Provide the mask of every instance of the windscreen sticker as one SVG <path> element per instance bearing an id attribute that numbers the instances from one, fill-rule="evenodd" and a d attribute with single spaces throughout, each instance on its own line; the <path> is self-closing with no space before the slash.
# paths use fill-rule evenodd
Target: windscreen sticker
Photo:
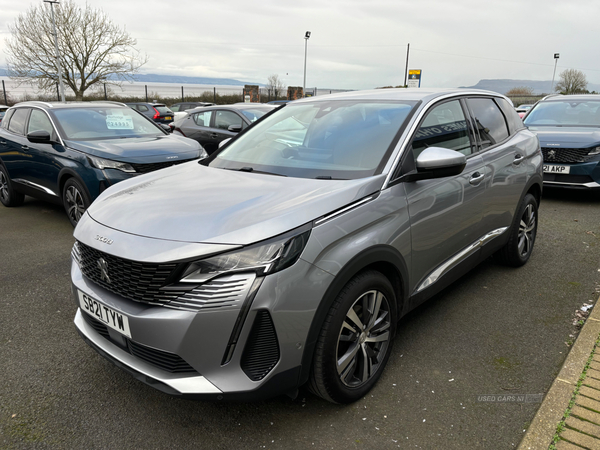
<path id="1" fill-rule="evenodd" d="M 119 115 L 106 115 L 106 124 L 108 129 L 115 130 L 133 130 L 134 128 L 133 120 L 131 116 Z"/>

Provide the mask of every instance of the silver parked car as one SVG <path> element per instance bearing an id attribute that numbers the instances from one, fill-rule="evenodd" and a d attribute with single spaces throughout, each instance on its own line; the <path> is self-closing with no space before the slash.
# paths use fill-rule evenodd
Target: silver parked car
<path id="1" fill-rule="evenodd" d="M 204 398 L 252 400 L 285 393 L 294 395 L 301 384 L 327 400 L 345 404 L 363 397 L 379 379 L 389 357 L 398 319 L 494 253 L 504 263 L 518 267 L 528 262 L 535 242 L 542 185 L 542 155 L 537 137 L 525 127 L 506 98 L 490 91 L 386 89 L 330 95 L 295 101 L 262 118 L 205 160 L 183 164 L 122 182 L 101 194 L 76 226 L 71 271 L 74 300 L 78 308 L 74 322 L 85 341 L 99 353 L 140 380 L 169 394 Z"/>

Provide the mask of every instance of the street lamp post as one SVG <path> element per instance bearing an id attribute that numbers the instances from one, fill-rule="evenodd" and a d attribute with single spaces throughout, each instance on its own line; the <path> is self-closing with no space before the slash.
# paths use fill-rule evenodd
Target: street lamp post
<path id="1" fill-rule="evenodd" d="M 61 66 L 60 55 L 59 51 L 57 33 L 53 9 L 53 4 L 59 4 L 59 0 L 42 0 L 46 3 L 50 4 L 53 25 L 55 46 L 56 52 L 56 62 L 59 80 L 60 92 L 61 101 L 65 103 L 64 89 Z"/>
<path id="2" fill-rule="evenodd" d="M 307 42 L 311 35 L 311 31 L 306 31 L 304 39 L 305 39 L 305 49 L 304 68 L 304 72 L 303 91 L 303 97 L 306 97 L 305 89 L 306 85 L 306 72 L 307 52 Z"/>
<path id="3" fill-rule="evenodd" d="M 553 92 L 553 88 L 554 84 L 555 75 L 557 64 L 557 62 L 559 58 L 559 53 L 555 53 L 554 56 L 555 61 L 555 65 L 553 75 L 551 87 L 551 93 Z"/>

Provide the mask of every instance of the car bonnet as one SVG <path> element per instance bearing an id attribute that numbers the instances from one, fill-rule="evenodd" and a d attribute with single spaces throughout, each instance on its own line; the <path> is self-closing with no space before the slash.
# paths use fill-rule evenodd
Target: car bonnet
<path id="1" fill-rule="evenodd" d="M 107 227 L 139 236 L 176 241 L 217 244 L 245 245 L 273 237 L 305 224 L 380 190 L 386 175 L 353 180 L 322 180 L 295 178 L 226 170 L 202 166 L 195 161 L 122 182 L 104 192 L 87 210 L 91 218 Z"/>

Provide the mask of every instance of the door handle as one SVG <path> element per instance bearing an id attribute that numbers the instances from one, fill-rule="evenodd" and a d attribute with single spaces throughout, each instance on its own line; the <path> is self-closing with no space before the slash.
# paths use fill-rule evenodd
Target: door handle
<path id="1" fill-rule="evenodd" d="M 469 181 L 470 184 L 473 185 L 477 185 L 483 180 L 485 175 L 478 172 L 474 172 L 476 173 L 473 173 Z"/>
<path id="2" fill-rule="evenodd" d="M 22 145 L 21 148 L 26 151 L 30 149 L 29 148 L 27 145 Z"/>
<path id="3" fill-rule="evenodd" d="M 513 159 L 513 164 L 517 165 L 521 163 L 525 158 L 526 157 L 519 155 L 521 154 L 516 154 L 514 160 Z"/>
<path id="4" fill-rule="evenodd" d="M 8 143 L 5 141 L 0 141 L 0 145 L 5 145 Z"/>

